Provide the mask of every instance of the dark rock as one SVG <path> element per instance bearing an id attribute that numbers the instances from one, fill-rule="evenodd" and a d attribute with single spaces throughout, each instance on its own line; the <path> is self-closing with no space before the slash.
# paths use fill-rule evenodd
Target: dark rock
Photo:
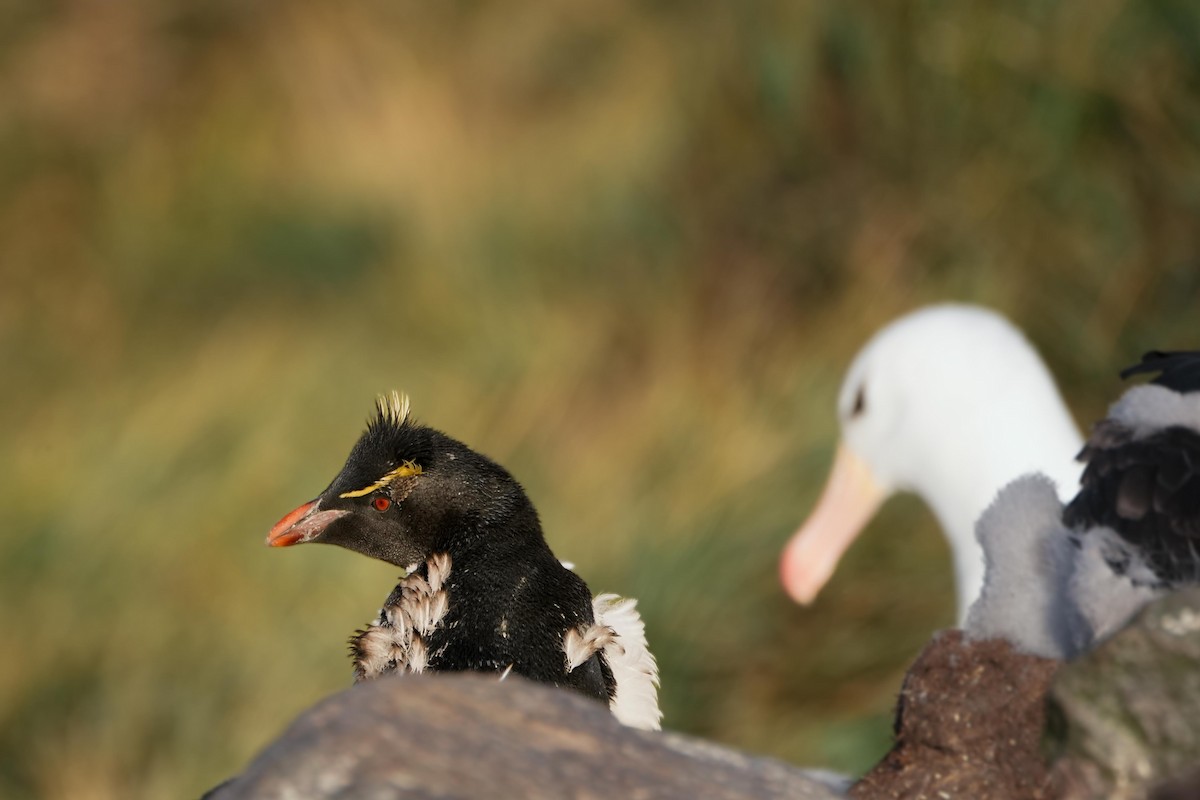
<path id="1" fill-rule="evenodd" d="M 796 768 L 678 735 L 637 730 L 619 725 L 604 706 L 575 694 L 512 677 L 501 683 L 492 676 L 461 673 L 390 676 L 358 685 L 323 701 L 304 713 L 237 778 L 213 791 L 214 800 L 301 798 L 388 800 L 395 798 L 577 798 L 705 798 L 709 800 L 761 799 L 832 800 L 837 795 Z"/>
<path id="2" fill-rule="evenodd" d="M 1058 745 L 1062 753 L 1054 768 L 1066 799 L 1101 798 L 1108 800 L 1141 800 L 1156 783 L 1189 772 L 1200 760 L 1200 589 L 1175 593 L 1151 605 L 1125 630 L 1061 671 L 1050 693 L 1058 717 L 1066 721 Z M 1160 796 L 1200 798 L 1200 789 L 1191 795 L 1165 794 Z"/>
<path id="3" fill-rule="evenodd" d="M 960 630 L 938 633 L 908 671 L 901 690 L 897 715 L 895 744 L 890 752 L 850 790 L 851 797 L 873 800 L 877 798 L 970 798 L 974 800 L 1033 800 L 1055 797 L 1041 749 L 1045 715 L 1045 696 L 1060 662 L 1019 653 L 1003 640 L 967 641 Z"/>
<path id="4" fill-rule="evenodd" d="M 1153 789 L 1148 796 L 1147 800 L 1197 800 L 1200 796 L 1200 766 L 1199 764 L 1186 773 L 1174 779 L 1162 782 Z"/>

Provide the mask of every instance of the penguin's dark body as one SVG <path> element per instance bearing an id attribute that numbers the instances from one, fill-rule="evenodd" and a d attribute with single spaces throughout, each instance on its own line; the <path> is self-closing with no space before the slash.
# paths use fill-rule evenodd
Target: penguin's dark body
<path id="1" fill-rule="evenodd" d="M 591 592 L 583 581 L 550 555 L 541 552 L 511 553 L 511 557 L 489 562 L 481 569 L 450 569 L 444 583 L 448 600 L 445 616 L 424 641 L 429 654 L 423 669 L 438 671 L 504 671 L 509 669 L 530 679 L 572 689 L 607 703 L 616 691 L 611 670 L 599 652 L 571 671 L 564 671 L 563 641 L 568 631 L 588 627 L 594 623 Z M 406 666 L 389 658 L 382 669 L 372 668 L 363 638 L 382 628 L 394 627 L 386 612 L 402 604 L 406 582 L 414 578 L 429 583 L 430 561 L 420 565 L 390 593 L 374 625 L 351 638 L 350 648 L 358 681 Z M 511 560 L 521 571 L 506 571 L 503 566 Z"/>

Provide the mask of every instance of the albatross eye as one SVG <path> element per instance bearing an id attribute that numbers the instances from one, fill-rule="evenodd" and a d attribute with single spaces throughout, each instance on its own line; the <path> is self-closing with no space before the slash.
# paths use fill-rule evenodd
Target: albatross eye
<path id="1" fill-rule="evenodd" d="M 866 408 L 865 387 L 860 385 L 856 393 L 854 403 L 850 414 L 851 418 L 855 418 L 864 413 Z"/>
<path id="2" fill-rule="evenodd" d="M 384 496 L 379 496 L 373 499 L 372 504 L 375 509 L 380 512 L 386 511 L 391 506 L 391 500 Z"/>

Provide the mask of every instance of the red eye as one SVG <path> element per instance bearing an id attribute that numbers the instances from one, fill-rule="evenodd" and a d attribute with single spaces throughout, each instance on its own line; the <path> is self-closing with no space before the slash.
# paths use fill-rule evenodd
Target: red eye
<path id="1" fill-rule="evenodd" d="M 372 502 L 373 507 L 380 512 L 386 511 L 391 506 L 391 501 L 389 498 L 382 496 L 377 496 Z"/>

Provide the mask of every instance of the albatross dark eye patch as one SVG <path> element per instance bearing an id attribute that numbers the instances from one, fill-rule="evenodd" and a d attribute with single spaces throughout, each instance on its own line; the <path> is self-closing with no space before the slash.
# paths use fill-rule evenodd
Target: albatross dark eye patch
<path id="1" fill-rule="evenodd" d="M 866 407 L 865 386 L 860 385 L 856 393 L 854 403 L 851 410 L 850 418 L 856 418 L 865 412 Z"/>

